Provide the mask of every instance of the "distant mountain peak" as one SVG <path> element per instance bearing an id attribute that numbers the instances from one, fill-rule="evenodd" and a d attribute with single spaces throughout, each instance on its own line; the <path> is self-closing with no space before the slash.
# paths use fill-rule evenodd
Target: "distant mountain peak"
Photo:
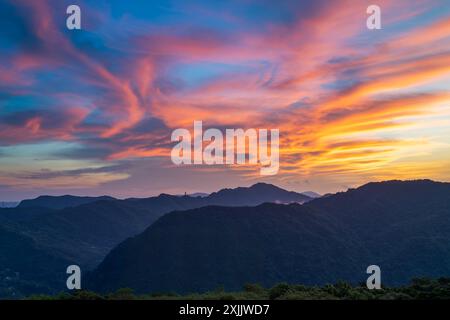
<path id="1" fill-rule="evenodd" d="M 415 180 L 390 180 L 375 182 L 370 182 L 363 185 L 355 189 L 349 189 L 352 190 L 372 190 L 374 191 L 383 189 L 384 190 L 400 189 L 406 190 L 409 188 L 418 188 L 435 187 L 445 185 L 449 185 L 449 183 L 443 182 L 438 182 L 428 179 L 417 179 Z M 426 190 L 428 189 L 423 189 Z"/>
<path id="2" fill-rule="evenodd" d="M 280 188 L 276 186 L 275 185 L 263 182 L 258 182 L 256 183 L 251 186 L 250 187 L 250 188 L 257 187 L 271 187 Z"/>
<path id="3" fill-rule="evenodd" d="M 288 191 L 277 186 L 266 183 L 260 182 L 248 187 L 240 187 L 232 189 L 226 188 L 210 194 L 206 199 L 213 201 L 215 203 L 222 205 L 227 205 L 232 202 L 236 205 L 242 204 L 243 205 L 254 205 L 261 204 L 262 202 L 285 203 L 293 203 L 291 202 L 303 203 L 313 199 L 306 195 L 292 191 Z"/>
<path id="4" fill-rule="evenodd" d="M 403 180 L 394 179 L 392 180 L 388 180 L 373 182 L 369 182 L 357 188 L 363 188 L 368 186 L 385 185 L 414 185 L 412 184 L 419 185 L 425 185 L 440 184 L 444 184 L 447 182 L 442 182 L 434 181 L 430 179 L 423 179 Z"/>
<path id="5" fill-rule="evenodd" d="M 80 205 L 102 200 L 115 200 L 115 198 L 108 196 L 100 196 L 96 197 L 84 196 L 79 196 L 67 195 L 57 196 L 43 195 L 36 198 L 24 200 L 21 201 L 18 206 L 19 208 L 32 207 L 41 207 L 55 209 L 61 209 Z"/>
<path id="6" fill-rule="evenodd" d="M 258 182 L 250 186 L 249 189 L 269 190 L 281 190 L 290 192 L 277 186 L 272 184 L 262 182 Z"/>

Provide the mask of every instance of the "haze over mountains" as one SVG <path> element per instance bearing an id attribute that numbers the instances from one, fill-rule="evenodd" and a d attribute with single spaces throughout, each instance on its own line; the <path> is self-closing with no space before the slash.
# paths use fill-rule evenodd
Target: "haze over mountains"
<path id="1" fill-rule="evenodd" d="M 240 289 L 244 283 L 255 282 L 268 286 L 281 281 L 306 284 L 322 284 L 339 280 L 358 282 L 367 279 L 365 271 L 368 265 L 375 264 L 381 266 L 383 283 L 395 285 L 405 283 L 417 276 L 450 276 L 450 184 L 421 180 L 370 183 L 358 188 L 312 200 L 303 194 L 287 191 L 269 184 L 257 184 L 248 188 L 225 189 L 204 197 L 176 196 L 164 194 L 152 198 L 119 200 L 110 198 L 42 197 L 25 202 L 16 208 L 0 210 L 0 297 L 12 297 L 35 293 L 59 292 L 65 288 L 65 268 L 71 264 L 81 265 L 84 276 L 88 270 L 95 270 L 83 278 L 83 285 L 99 291 L 108 291 L 130 286 L 140 292 L 185 292 L 210 290 L 222 286 L 227 289 Z"/>
<path id="2" fill-rule="evenodd" d="M 20 202 L 10 201 L 0 201 L 0 208 L 11 208 L 16 207 L 19 203 Z"/>

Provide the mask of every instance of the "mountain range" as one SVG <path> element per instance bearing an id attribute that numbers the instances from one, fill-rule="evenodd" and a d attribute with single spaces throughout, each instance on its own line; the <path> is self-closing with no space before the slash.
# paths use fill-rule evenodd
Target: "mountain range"
<path id="1" fill-rule="evenodd" d="M 16 208 L 0 208 L 0 234 L 4 234 L 0 248 L 0 272 L 5 274 L 0 280 L 0 295 L 17 295 L 43 291 L 64 290 L 65 267 L 71 264 L 79 265 L 83 270 L 92 269 L 100 263 L 108 252 L 122 241 L 141 232 L 164 214 L 176 210 L 184 210 L 211 205 L 242 206 L 253 206 L 265 202 L 302 203 L 312 199 L 300 193 L 290 192 L 268 184 L 259 183 L 247 188 L 224 189 L 207 196 L 177 196 L 165 194 L 149 198 L 120 200 L 109 197 L 43 196 L 34 199 L 22 201 Z M 4 289 L 20 287 L 17 291 Z"/>
<path id="2" fill-rule="evenodd" d="M 408 283 L 414 277 L 437 277 L 450 275 L 450 184 L 424 180 L 420 181 L 394 181 L 367 184 L 359 188 L 310 201 L 304 204 L 281 204 L 267 203 L 253 207 L 238 207 L 210 206 L 166 214 L 139 235 L 125 241 L 112 250 L 94 272 L 89 275 L 89 286 L 94 290 L 106 292 L 127 286 L 141 292 L 201 292 L 221 287 L 227 290 L 238 290 L 246 283 L 258 283 L 268 287 L 281 282 L 321 285 L 342 280 L 354 283 L 364 282 L 367 278 L 366 269 L 369 265 L 377 265 L 381 267 L 383 285 L 400 285 Z"/>
<path id="3" fill-rule="evenodd" d="M 94 202 L 102 200 L 115 200 L 115 198 L 107 196 L 94 197 L 80 196 L 65 195 L 63 196 L 40 196 L 34 199 L 30 199 L 24 200 L 19 203 L 17 207 L 21 208 L 40 207 L 55 209 L 61 209 L 69 207 L 73 207 Z"/>
<path id="4" fill-rule="evenodd" d="M 126 286 L 141 292 L 200 292 L 222 287 L 227 290 L 241 289 L 245 283 L 259 283 L 267 287 L 280 282 L 320 285 L 343 280 L 353 283 L 365 282 L 367 265 L 380 265 L 382 273 L 382 283 L 386 285 L 401 285 L 408 282 L 414 277 L 433 277 L 450 276 L 450 184 L 424 180 L 369 183 L 360 187 L 314 199 L 303 194 L 287 191 L 272 185 L 260 183 L 247 188 L 224 189 L 210 195 L 192 196 L 177 196 L 165 194 L 149 198 L 120 200 L 108 197 L 41 197 L 25 201 L 15 208 L 0 208 L 0 297 L 20 297 L 35 293 L 54 293 L 65 289 L 66 267 L 72 263 L 82 267 L 82 286 L 101 292 L 112 291 Z"/>

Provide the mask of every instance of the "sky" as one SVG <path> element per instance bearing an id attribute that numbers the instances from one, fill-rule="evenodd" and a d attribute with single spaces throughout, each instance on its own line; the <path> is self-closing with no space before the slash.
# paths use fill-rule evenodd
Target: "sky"
<path id="1" fill-rule="evenodd" d="M 156 195 L 160 193 L 211 192 L 226 187 L 248 186 L 257 182 L 268 182 L 295 191 L 337 192 L 372 181 L 396 179 L 430 179 L 450 182 L 450 2 L 446 0 L 370 0 L 302 1 L 298 0 L 158 1 L 52 1 L 0 0 L 0 200 L 19 200 L 45 194 L 110 195 L 122 198 Z M 261 177 L 259 165 L 173 165 L 170 156 L 172 148 L 171 133 L 177 128 L 193 129 L 193 120 L 202 120 L 204 128 L 275 128 L 280 130 L 280 167 L 277 175 Z M 368 30 L 366 9 L 371 3 L 381 7 L 382 30 Z M 66 7 L 76 3 L 81 9 L 81 30 L 67 30 Z"/>

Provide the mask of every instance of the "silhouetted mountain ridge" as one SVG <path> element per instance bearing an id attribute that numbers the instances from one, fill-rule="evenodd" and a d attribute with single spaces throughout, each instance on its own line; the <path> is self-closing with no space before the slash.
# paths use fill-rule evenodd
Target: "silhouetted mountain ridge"
<path id="1" fill-rule="evenodd" d="M 266 187 L 258 192 L 257 187 L 242 188 L 237 191 L 228 191 L 225 195 L 220 192 L 213 196 L 201 197 L 179 196 L 164 194 L 149 198 L 120 200 L 109 197 L 82 197 L 68 196 L 56 197 L 44 196 L 31 200 L 23 201 L 18 208 L 0 209 L 0 226 L 8 227 L 10 232 L 14 232 L 29 239 L 35 243 L 37 250 L 41 250 L 43 256 L 49 255 L 54 256 L 70 264 L 78 264 L 85 270 L 95 267 L 111 249 L 122 241 L 141 232 L 161 216 L 171 211 L 178 210 L 186 210 L 216 204 L 224 204 L 230 206 L 253 205 L 265 202 L 284 201 L 288 202 L 310 200 L 302 195 L 277 188 Z M 5 243 L 0 248 L 0 254 L 7 259 L 15 260 L 22 250 L 6 250 L 6 248 L 15 247 L 14 238 L 5 238 Z M 40 260 L 36 260 L 38 270 L 45 269 L 46 265 Z M 65 269 L 58 269 L 58 273 L 55 277 L 60 278 L 65 276 Z M 63 290 L 65 283 L 61 282 L 58 290 Z M 26 273 L 23 281 L 31 280 Z M 0 263 L 0 271 L 7 267 Z M 273 195 L 269 194 L 271 189 L 276 190 Z"/>
<path id="2" fill-rule="evenodd" d="M 411 181 L 391 181 L 367 184 L 355 189 L 316 199 L 301 205 L 264 204 L 254 207 L 230 207 L 210 206 L 164 215 L 141 234 L 125 241 L 115 248 L 89 277 L 90 284 L 95 290 L 108 291 L 123 287 L 130 287 L 142 292 L 176 291 L 181 293 L 210 290 L 222 285 L 228 290 L 234 290 L 249 282 L 257 282 L 267 286 L 280 282 L 300 283 L 314 285 L 343 280 L 355 283 L 366 280 L 366 267 L 375 264 L 381 266 L 383 283 L 393 285 L 407 283 L 411 278 L 424 276 L 437 277 L 450 275 L 450 184 L 433 182 L 428 180 Z"/>
<path id="3" fill-rule="evenodd" d="M 30 199 L 24 200 L 19 203 L 18 207 L 22 208 L 37 207 L 41 207 L 55 209 L 61 209 L 69 207 L 73 207 L 102 200 L 115 200 L 115 198 L 107 196 L 94 197 L 82 196 L 62 195 L 64 196 L 40 196 L 34 199 Z"/>

